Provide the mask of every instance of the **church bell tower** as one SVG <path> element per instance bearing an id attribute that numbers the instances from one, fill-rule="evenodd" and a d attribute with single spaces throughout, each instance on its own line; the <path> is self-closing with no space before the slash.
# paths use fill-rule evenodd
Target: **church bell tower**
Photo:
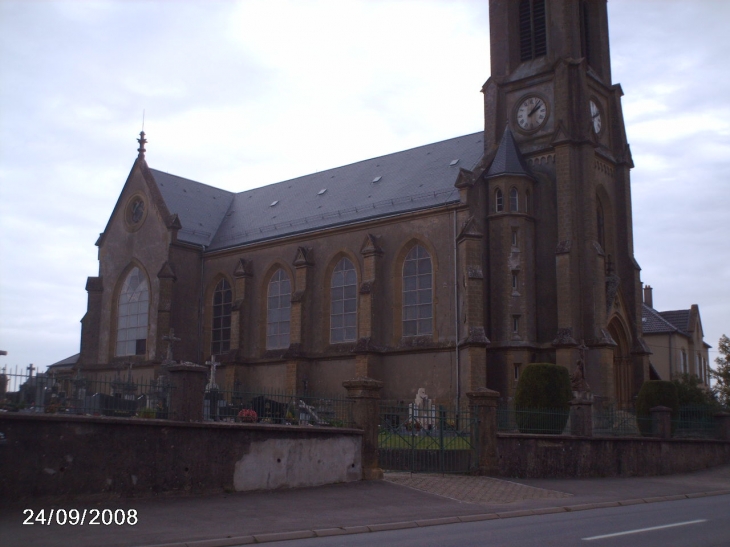
<path id="1" fill-rule="evenodd" d="M 620 85 L 612 84 L 606 0 L 490 0 L 491 76 L 484 85 L 485 115 L 486 255 L 490 273 L 485 292 L 489 345 L 487 361 L 488 387 L 512 396 L 522 366 L 535 361 L 553 361 L 573 370 L 582 344 L 588 347 L 585 353 L 587 379 L 597 400 L 627 406 L 648 376 L 648 352 L 641 335 L 641 282 L 633 249 L 630 172 L 633 165 L 623 123 Z"/>

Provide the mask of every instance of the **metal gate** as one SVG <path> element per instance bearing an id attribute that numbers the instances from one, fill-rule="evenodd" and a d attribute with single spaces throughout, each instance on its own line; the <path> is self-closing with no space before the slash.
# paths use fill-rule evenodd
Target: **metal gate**
<path id="1" fill-rule="evenodd" d="M 467 473 L 478 467 L 477 440 L 477 429 L 475 420 L 468 409 L 458 409 L 432 405 L 424 407 L 418 407 L 401 403 L 396 404 L 381 402 L 379 435 L 378 439 L 380 467 L 385 470 L 427 473 Z"/>

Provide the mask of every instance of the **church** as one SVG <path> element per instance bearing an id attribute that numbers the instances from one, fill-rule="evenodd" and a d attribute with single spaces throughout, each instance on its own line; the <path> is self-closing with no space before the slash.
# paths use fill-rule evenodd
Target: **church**
<path id="1" fill-rule="evenodd" d="M 220 385 L 243 385 L 246 390 L 281 389 L 299 393 L 344 393 L 342 381 L 364 375 L 384 382 L 382 398 L 411 400 L 419 387 L 438 403 L 464 402 L 466 392 L 487 386 L 508 401 L 526 364 L 549 361 L 573 369 L 584 354 L 586 378 L 598 403 L 629 405 L 649 374 L 649 350 L 642 337 L 642 287 L 633 249 L 630 170 L 633 166 L 622 117 L 620 85 L 612 83 L 606 0 L 490 0 L 491 75 L 483 86 L 485 130 L 235 194 L 155 169 L 147 164 L 145 133 L 140 133 L 138 154 L 107 224 L 98 240 L 99 273 L 87 279 L 88 309 L 83 319 L 78 368 L 88 375 L 133 365 L 135 374 L 151 378 L 164 374 L 163 363 L 174 336 L 173 358 L 201 364 L 216 357 Z"/>

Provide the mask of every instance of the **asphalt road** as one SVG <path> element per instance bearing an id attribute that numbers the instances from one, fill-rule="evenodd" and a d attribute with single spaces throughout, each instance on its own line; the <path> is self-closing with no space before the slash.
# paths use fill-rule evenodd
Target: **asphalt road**
<path id="1" fill-rule="evenodd" d="M 455 524 L 381 532 L 270 543 L 270 547 L 359 547 L 363 546 L 436 547 L 494 546 L 503 547 L 569 547 L 573 546 L 590 547 L 727 547 L 730 543 L 730 495 L 676 501 L 545 515 Z"/>

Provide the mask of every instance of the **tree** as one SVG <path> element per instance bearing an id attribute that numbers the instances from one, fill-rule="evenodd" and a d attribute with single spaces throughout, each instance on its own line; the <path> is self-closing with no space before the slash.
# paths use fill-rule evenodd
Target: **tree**
<path id="1" fill-rule="evenodd" d="M 730 338 L 723 334 L 718 343 L 719 356 L 714 360 L 717 366 L 715 370 L 711 370 L 711 376 L 717 381 L 713 389 L 721 403 L 726 406 L 730 406 Z"/>
<path id="2" fill-rule="evenodd" d="M 717 403 L 713 393 L 705 389 L 697 376 L 685 373 L 671 380 L 677 389 L 680 407 L 687 405 L 716 405 Z"/>

